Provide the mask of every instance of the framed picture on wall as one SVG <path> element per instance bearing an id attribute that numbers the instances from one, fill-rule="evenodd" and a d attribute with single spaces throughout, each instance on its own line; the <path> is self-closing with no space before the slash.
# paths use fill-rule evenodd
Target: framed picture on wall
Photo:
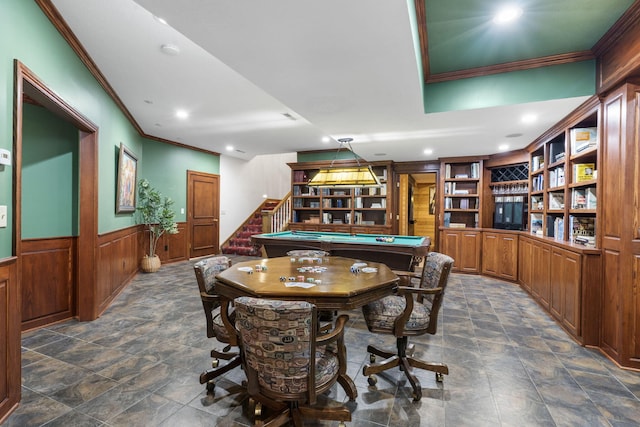
<path id="1" fill-rule="evenodd" d="M 137 159 L 130 150 L 128 150 L 121 142 L 119 154 L 117 179 L 116 204 L 116 213 L 134 212 L 136 203 L 137 164 Z"/>

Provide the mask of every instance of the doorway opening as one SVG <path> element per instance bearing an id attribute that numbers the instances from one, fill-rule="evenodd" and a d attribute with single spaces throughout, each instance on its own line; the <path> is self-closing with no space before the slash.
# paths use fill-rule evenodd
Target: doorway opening
<path id="1" fill-rule="evenodd" d="M 438 223 L 438 214 L 437 173 L 433 172 L 419 173 L 403 174 L 399 175 L 399 234 L 404 235 L 429 237 L 431 240 L 431 251 L 437 251 Z"/>

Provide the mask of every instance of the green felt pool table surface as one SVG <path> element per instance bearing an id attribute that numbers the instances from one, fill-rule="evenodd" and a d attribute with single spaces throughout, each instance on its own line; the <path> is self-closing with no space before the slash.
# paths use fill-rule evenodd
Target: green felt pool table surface
<path id="1" fill-rule="evenodd" d="M 392 269 L 403 270 L 412 270 L 416 263 L 429 252 L 430 242 L 429 237 L 373 234 L 357 234 L 326 232 L 300 231 L 285 231 L 274 233 L 268 233 L 251 236 L 254 243 L 262 245 L 268 257 L 284 256 L 288 250 L 305 249 L 319 249 L 327 251 L 332 255 L 385 263 Z"/>

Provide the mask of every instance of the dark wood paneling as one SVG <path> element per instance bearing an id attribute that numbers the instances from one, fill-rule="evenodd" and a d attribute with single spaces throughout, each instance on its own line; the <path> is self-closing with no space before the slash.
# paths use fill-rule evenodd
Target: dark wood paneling
<path id="1" fill-rule="evenodd" d="M 140 243 L 140 235 L 142 235 L 142 226 L 135 226 L 105 234 L 99 237 L 98 256 L 98 280 L 96 293 L 97 297 L 99 314 L 104 311 L 123 288 L 135 275 L 139 270 L 139 263 L 144 252 Z"/>
<path id="2" fill-rule="evenodd" d="M 178 234 L 169 234 L 165 233 L 161 238 L 158 244 L 157 251 L 156 251 L 162 262 L 174 262 L 188 259 L 188 249 L 187 232 L 188 228 L 186 223 L 178 223 Z"/>
<path id="3" fill-rule="evenodd" d="M 551 249 L 549 245 L 545 244 L 534 244 L 532 250 L 532 257 L 533 261 L 532 272 L 532 281 L 531 288 L 532 294 L 545 309 L 549 311 L 550 293 L 550 269 L 544 266 L 550 266 L 551 260 Z"/>
<path id="4" fill-rule="evenodd" d="M 597 66 L 597 93 L 604 93 L 628 76 L 638 72 L 640 68 L 640 2 L 636 1 L 608 31 L 594 47 L 593 50 L 598 57 Z"/>
<path id="5" fill-rule="evenodd" d="M 23 240 L 21 247 L 21 257 L 22 261 L 21 284 L 22 330 L 26 330 L 76 316 L 75 288 L 76 278 L 75 274 L 76 242 L 75 237 L 62 237 L 60 238 L 36 239 Z"/>
<path id="6" fill-rule="evenodd" d="M 0 262 L 0 424 L 7 415 L 17 406 L 21 396 L 21 361 L 20 338 L 20 314 L 17 308 L 20 300 L 17 276 L 17 258 L 9 258 Z"/>
<path id="7" fill-rule="evenodd" d="M 620 279 L 619 275 L 620 261 L 620 253 L 612 250 L 604 250 L 604 260 L 605 280 L 603 281 L 602 312 L 601 347 L 608 354 L 616 360 L 619 360 L 620 343 L 619 339 L 621 314 L 620 311 Z"/>
<path id="8" fill-rule="evenodd" d="M 518 279 L 522 287 L 531 294 L 532 272 L 532 240 L 525 238 L 519 238 L 518 265 Z"/>

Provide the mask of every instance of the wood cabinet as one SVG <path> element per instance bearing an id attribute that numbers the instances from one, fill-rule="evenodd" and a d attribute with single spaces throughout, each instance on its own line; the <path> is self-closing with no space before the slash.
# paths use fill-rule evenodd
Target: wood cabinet
<path id="1" fill-rule="evenodd" d="M 303 163 L 290 163 L 291 171 L 291 183 L 292 213 L 289 229 L 294 230 L 336 232 L 380 234 L 392 234 L 392 171 L 390 162 L 376 162 L 370 163 L 374 172 L 382 184 L 380 187 L 367 187 L 363 188 L 353 187 L 320 188 L 310 187 L 308 183 L 322 167 L 327 168 L 332 162 L 307 162 Z M 349 163 L 342 162 L 333 166 L 354 166 Z"/>
<path id="2" fill-rule="evenodd" d="M 495 232 L 483 231 L 482 236 L 482 273 L 501 278 L 514 281 L 518 279 L 518 233 Z"/>
<path id="3" fill-rule="evenodd" d="M 600 328 L 599 312 L 600 312 L 602 265 L 600 251 L 543 238 L 521 235 L 519 239 L 518 261 L 519 269 L 518 279 L 524 289 L 579 342 L 584 345 L 598 345 Z"/>
<path id="4" fill-rule="evenodd" d="M 481 239 L 482 233 L 477 230 L 454 230 L 445 228 L 441 230 L 441 238 L 440 251 L 450 256 L 454 259 L 453 271 L 468 273 L 480 273 L 481 269 L 480 260 L 480 254 L 482 242 Z"/>

